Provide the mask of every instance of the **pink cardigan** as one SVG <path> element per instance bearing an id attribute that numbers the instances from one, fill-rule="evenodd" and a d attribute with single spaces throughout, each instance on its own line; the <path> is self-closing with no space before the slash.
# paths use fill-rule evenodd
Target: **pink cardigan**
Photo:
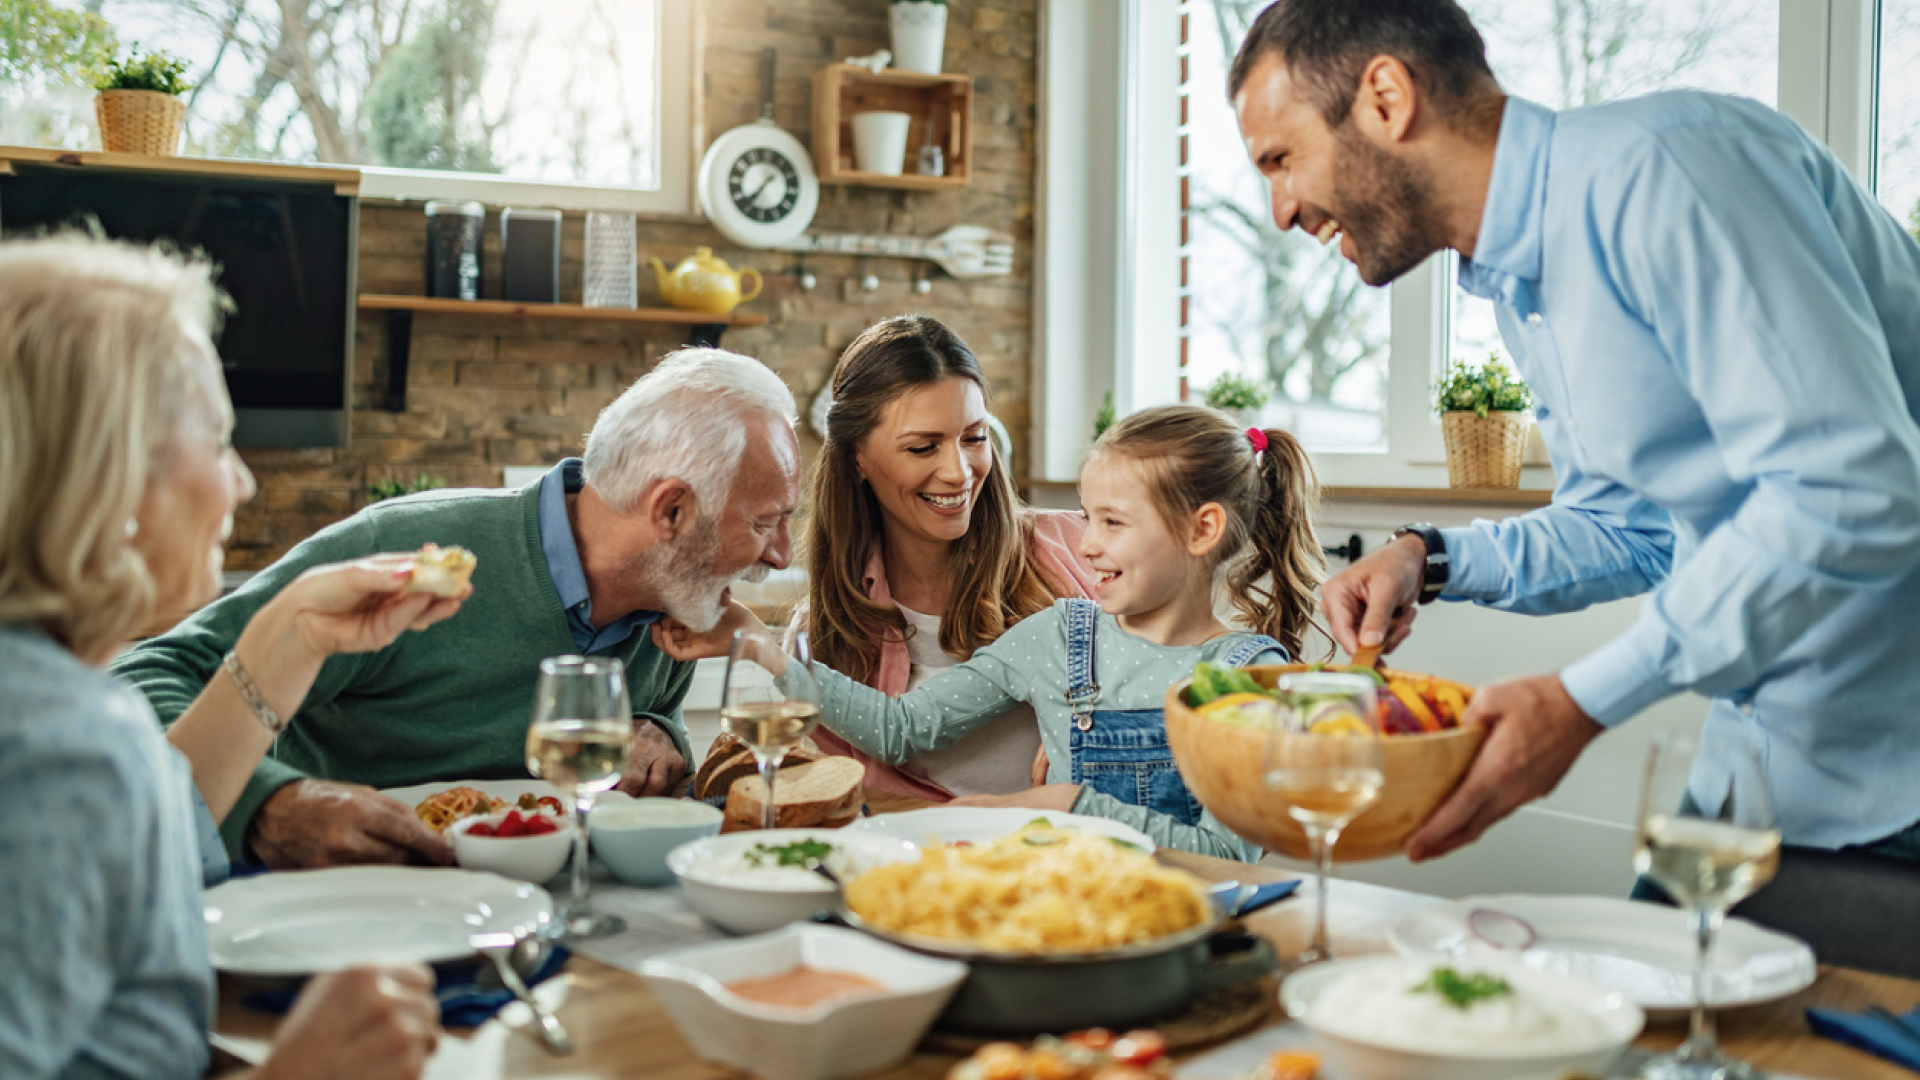
<path id="1" fill-rule="evenodd" d="M 1030 554 L 1050 584 L 1065 584 L 1072 591 L 1061 596 L 1091 596 L 1096 575 L 1078 556 L 1078 547 L 1087 524 L 1079 512 L 1035 510 Z M 852 757 L 866 764 L 865 786 L 869 789 L 936 802 L 948 802 L 955 796 L 938 784 L 869 757 L 823 727 L 817 730 L 814 738 L 828 754 Z M 906 692 L 910 680 L 911 662 L 905 641 L 890 633 L 880 644 L 878 661 L 866 684 L 894 697 Z M 862 583 L 868 598 L 883 606 L 893 603 L 880 546 L 874 545 Z M 789 630 L 804 627 L 807 610 L 804 604 L 795 611 Z"/>

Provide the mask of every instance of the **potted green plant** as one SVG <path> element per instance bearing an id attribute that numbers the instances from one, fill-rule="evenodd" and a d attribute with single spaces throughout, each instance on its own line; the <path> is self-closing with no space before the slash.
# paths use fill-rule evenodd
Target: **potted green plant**
<path id="1" fill-rule="evenodd" d="M 889 5 L 890 40 L 893 66 L 899 70 L 930 74 L 940 73 L 943 65 L 944 39 L 948 16 L 946 0 L 893 0 Z"/>
<path id="2" fill-rule="evenodd" d="M 1254 426 L 1258 421 L 1260 411 L 1270 399 L 1270 388 L 1264 381 L 1229 372 L 1223 375 L 1207 387 L 1203 399 L 1205 405 L 1227 413 L 1244 426 Z"/>
<path id="3" fill-rule="evenodd" d="M 97 118 L 103 150 L 163 156 L 177 156 L 187 108 L 180 96 L 193 87 L 183 79 L 186 63 L 162 51 L 143 54 L 132 52 L 125 61 L 110 59 L 95 82 Z"/>
<path id="4" fill-rule="evenodd" d="M 1532 393 L 1496 352 L 1477 368 L 1456 359 L 1444 376 L 1435 382 L 1436 409 L 1442 421 L 1450 484 L 1454 488 L 1518 488 L 1526 441 L 1532 422 Z"/>

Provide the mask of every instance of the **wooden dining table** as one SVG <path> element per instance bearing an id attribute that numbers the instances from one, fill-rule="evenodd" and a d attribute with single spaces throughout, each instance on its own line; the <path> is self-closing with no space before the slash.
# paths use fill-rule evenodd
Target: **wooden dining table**
<path id="1" fill-rule="evenodd" d="M 564 995 L 555 1012 L 578 1046 L 574 1055 L 556 1058 L 544 1050 L 526 1010 L 514 1008 L 483 1027 L 449 1036 L 465 1040 L 487 1060 L 462 1074 L 520 1078 L 602 1077 L 659 1080 L 736 1080 L 745 1074 L 697 1058 L 643 980 L 635 974 L 575 954 L 562 974 Z M 1920 982 L 1821 964 L 1816 981 L 1802 993 L 1771 1003 L 1720 1012 L 1719 1034 L 1726 1051 L 1769 1072 L 1837 1080 L 1913 1080 L 1914 1074 L 1889 1062 L 1811 1033 L 1803 1016 L 1808 1005 L 1859 1011 L 1872 1003 L 1901 1012 L 1920 1004 Z M 1337 880 L 1329 891 L 1330 933 L 1336 952 L 1345 957 L 1388 952 L 1387 932 L 1405 913 L 1442 901 L 1417 893 Z M 1282 957 L 1300 952 L 1312 935 L 1314 883 L 1307 881 L 1296 897 L 1247 917 L 1246 926 L 1274 942 Z M 1274 867 L 1255 866 L 1164 849 L 1155 856 L 1165 864 L 1185 869 L 1208 881 L 1274 882 L 1298 876 Z M 243 1007 L 240 987 L 223 975 L 215 1033 L 255 1039 L 269 1037 L 278 1018 Z M 937 1080 L 959 1059 L 923 1049 L 895 1068 L 870 1075 L 876 1080 Z M 1684 1023 L 1651 1025 L 1635 1044 L 1651 1050 L 1671 1049 L 1685 1037 Z"/>

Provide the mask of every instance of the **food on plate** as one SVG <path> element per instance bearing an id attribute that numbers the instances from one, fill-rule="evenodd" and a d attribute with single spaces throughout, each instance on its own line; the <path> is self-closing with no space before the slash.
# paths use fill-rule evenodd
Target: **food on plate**
<path id="1" fill-rule="evenodd" d="M 1455 729 L 1473 696 L 1472 688 L 1438 677 L 1355 666 L 1342 667 L 1312 664 L 1306 670 L 1348 672 L 1366 675 L 1377 683 L 1379 730 L 1386 735 L 1417 734 Z M 1198 664 L 1187 694 L 1188 702 L 1200 716 L 1239 726 L 1271 727 L 1280 717 L 1279 703 L 1273 692 L 1262 686 L 1246 672 L 1203 660 Z M 1303 721 L 1309 733 L 1327 735 L 1354 733 L 1360 721 L 1328 703 L 1325 716 L 1315 717 L 1313 701 L 1303 704 Z"/>
<path id="2" fill-rule="evenodd" d="M 717 845 L 702 851 L 677 872 L 686 877 L 710 884 L 780 892 L 832 892 L 833 883 L 812 868 L 819 864 L 844 880 L 860 875 L 881 864 L 872 851 L 858 850 L 858 843 L 839 843 L 804 837 L 784 844 L 758 843 L 749 846 Z"/>
<path id="3" fill-rule="evenodd" d="M 848 757 L 830 757 L 818 761 L 780 770 L 775 790 L 776 828 L 833 828 L 852 823 L 864 804 L 864 765 Z M 767 786 L 758 773 L 738 778 L 728 791 L 722 833 L 759 829 L 762 827 Z"/>
<path id="4" fill-rule="evenodd" d="M 458 546 L 442 548 L 432 543 L 427 543 L 413 555 L 413 575 L 407 587 L 408 591 L 423 592 L 446 598 L 458 597 L 466 588 L 478 560 L 470 551 Z"/>
<path id="5" fill-rule="evenodd" d="M 444 833 L 445 829 L 454 822 L 468 816 L 492 814 L 508 808 L 507 801 L 494 798 L 475 788 L 468 786 L 456 786 L 437 793 L 421 801 L 414 809 L 421 822 L 436 833 Z"/>
<path id="6" fill-rule="evenodd" d="M 869 977 L 851 972 L 825 970 L 808 967 L 804 963 L 785 972 L 768 977 L 739 980 L 723 984 L 736 996 L 765 1005 L 802 1009 L 837 1000 L 886 992 L 885 985 Z"/>
<path id="7" fill-rule="evenodd" d="M 723 800 L 737 780 L 757 773 L 757 763 L 746 744 L 731 734 L 722 732 L 712 744 L 705 759 L 695 774 L 691 790 L 692 798 L 704 801 Z M 809 737 L 790 748 L 782 763 L 783 769 L 819 761 L 827 756 Z"/>
<path id="8" fill-rule="evenodd" d="M 987 845 L 927 849 L 918 862 L 884 866 L 849 880 L 845 888 L 847 906 L 871 927 L 888 932 L 954 941 L 993 951 L 1015 953 L 1080 953 L 1100 951 L 1160 937 L 1202 925 L 1212 914 L 1202 883 L 1185 872 L 1163 867 L 1131 844 L 1054 828 L 1042 819 Z"/>
<path id="9" fill-rule="evenodd" d="M 948 1071 L 947 1080 L 1148 1080 L 1172 1075 L 1172 1062 L 1166 1057 L 1167 1043 L 1159 1031 L 1144 1028 L 1118 1035 L 1105 1029 L 1094 1028 L 1061 1036 L 1042 1035 L 1027 1047 L 1011 1042 L 991 1042 Z M 1277 1052 L 1247 1080 L 1315 1080 L 1320 1058 L 1309 1052 L 1286 1050 Z"/>
<path id="10" fill-rule="evenodd" d="M 715 810 L 700 803 L 680 799 L 648 798 L 627 802 L 602 804 L 592 811 L 592 828 L 596 830 L 611 829 L 638 829 L 687 826 L 710 823 Z"/>
<path id="11" fill-rule="evenodd" d="M 1327 1033 L 1379 1045 L 1425 1054 L 1550 1054 L 1605 1044 L 1611 1036 L 1603 1022 L 1570 1000 L 1524 989 L 1493 971 L 1453 968 L 1410 961 L 1376 965 L 1349 973 L 1332 984 L 1311 1003 L 1306 1020 Z"/>
<path id="12" fill-rule="evenodd" d="M 544 835 L 556 832 L 559 827 L 553 818 L 537 811 L 524 815 L 518 810 L 509 810 L 503 820 L 496 825 L 483 821 L 474 824 L 466 829 L 466 835 L 471 836 L 510 838 Z"/>

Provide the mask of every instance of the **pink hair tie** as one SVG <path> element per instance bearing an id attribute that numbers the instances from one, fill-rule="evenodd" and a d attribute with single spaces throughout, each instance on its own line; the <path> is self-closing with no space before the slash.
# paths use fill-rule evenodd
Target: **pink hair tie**
<path id="1" fill-rule="evenodd" d="M 1265 431 L 1257 427 L 1251 427 L 1246 430 L 1246 436 L 1256 453 L 1263 453 L 1268 449 L 1269 440 Z"/>

